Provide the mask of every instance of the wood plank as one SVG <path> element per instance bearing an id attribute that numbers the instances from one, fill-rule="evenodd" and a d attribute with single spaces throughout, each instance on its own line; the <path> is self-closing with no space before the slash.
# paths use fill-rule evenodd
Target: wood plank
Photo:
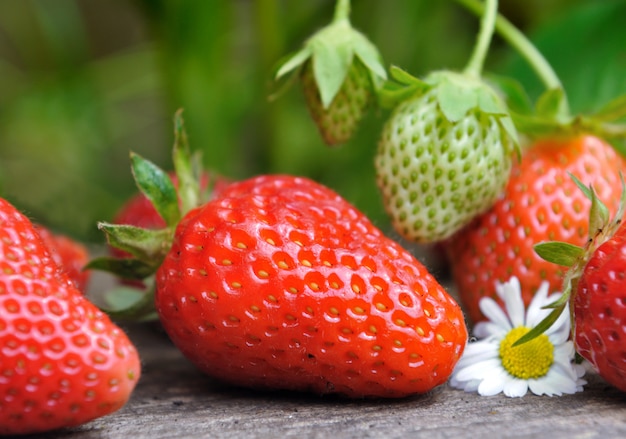
<path id="1" fill-rule="evenodd" d="M 532 395 L 514 399 L 501 396 L 483 397 L 442 386 L 427 394 L 399 400 L 364 400 L 358 401 L 281 392 L 258 392 L 225 386 L 197 371 L 154 325 L 134 325 L 126 328 L 139 349 L 143 360 L 143 375 L 129 403 L 118 412 L 79 427 L 37 436 L 46 439 L 74 439 L 245 438 L 285 437 L 312 438 L 358 438 L 377 437 L 394 438 L 427 437 L 432 438 L 475 437 L 520 438 L 524 437 L 619 438 L 626 437 L 626 395 L 609 386 L 593 373 L 587 375 L 588 384 L 582 393 L 560 397 L 539 397 Z"/>

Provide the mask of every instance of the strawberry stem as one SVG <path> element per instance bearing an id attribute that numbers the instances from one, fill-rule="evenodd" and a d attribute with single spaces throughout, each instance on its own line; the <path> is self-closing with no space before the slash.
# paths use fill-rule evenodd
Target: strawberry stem
<path id="1" fill-rule="evenodd" d="M 344 20 L 349 20 L 350 10 L 350 0 L 337 0 L 335 7 L 334 13 L 333 22 L 338 22 Z"/>
<path id="2" fill-rule="evenodd" d="M 563 89 L 562 83 L 549 63 L 545 58 L 526 36 L 502 15 L 498 14 L 495 19 L 495 29 L 501 37 L 505 40 L 525 59 L 548 90 L 555 89 Z M 467 9 L 477 15 L 482 15 L 487 7 L 481 2 L 477 0 L 454 0 Z M 568 114 L 570 109 L 566 108 L 564 110 Z"/>
<path id="3" fill-rule="evenodd" d="M 486 0 L 486 4 L 483 10 L 479 33 L 473 52 L 467 65 L 464 71 L 465 74 L 479 79 L 483 67 L 484 61 L 488 52 L 489 46 L 494 32 L 498 6 L 498 0 Z"/>

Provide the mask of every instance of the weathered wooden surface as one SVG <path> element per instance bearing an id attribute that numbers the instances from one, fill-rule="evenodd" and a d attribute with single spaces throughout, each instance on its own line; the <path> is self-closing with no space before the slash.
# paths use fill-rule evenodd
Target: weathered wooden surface
<path id="1" fill-rule="evenodd" d="M 148 326 L 126 327 L 140 350 L 143 360 L 143 375 L 129 403 L 121 411 L 82 426 L 36 437 L 44 439 L 74 439 L 249 438 L 404 438 L 426 437 L 431 438 L 547 438 L 626 438 L 626 395 L 611 388 L 593 373 L 587 376 L 589 383 L 583 393 L 562 397 L 538 397 L 531 395 L 516 400 L 501 396 L 483 397 L 442 386 L 429 394 L 395 401 L 383 400 L 356 401 L 283 393 L 261 393 L 224 386 L 199 372 L 182 356 L 163 334 Z"/>

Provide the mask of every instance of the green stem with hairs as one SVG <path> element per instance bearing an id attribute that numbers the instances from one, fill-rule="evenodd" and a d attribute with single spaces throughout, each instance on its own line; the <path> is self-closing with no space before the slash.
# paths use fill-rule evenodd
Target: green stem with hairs
<path id="1" fill-rule="evenodd" d="M 486 0 L 486 5 L 484 8 L 481 20 L 480 30 L 477 41 L 469 61 L 464 71 L 467 75 L 479 78 L 483 67 L 484 61 L 488 52 L 489 46 L 494 32 L 498 6 L 498 0 Z"/>
<path id="2" fill-rule="evenodd" d="M 504 17 L 498 14 L 495 20 L 495 29 L 502 38 L 510 44 L 529 64 L 547 89 L 563 88 L 561 82 L 551 66 L 544 57 L 523 33 Z M 475 0 L 454 0 L 476 15 L 482 15 L 486 7 L 481 1 Z"/>
<path id="3" fill-rule="evenodd" d="M 350 0 L 337 0 L 335 7 L 334 13 L 333 22 L 338 22 L 344 20 L 349 20 L 350 10 Z"/>

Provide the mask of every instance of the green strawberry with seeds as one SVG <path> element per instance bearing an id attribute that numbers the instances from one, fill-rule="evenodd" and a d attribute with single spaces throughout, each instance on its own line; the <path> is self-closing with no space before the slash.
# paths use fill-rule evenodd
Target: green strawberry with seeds
<path id="1" fill-rule="evenodd" d="M 396 230 L 406 239 L 421 243 L 441 241 L 449 237 L 491 206 L 504 189 L 508 180 L 514 155 L 518 148 L 517 133 L 504 103 L 494 89 L 480 79 L 479 74 L 484 39 L 479 39 L 480 43 L 465 72 L 440 71 L 432 72 L 422 81 L 395 67 L 391 69 L 391 74 L 398 84 L 388 83 L 383 97 L 387 103 L 396 105 L 384 127 L 375 160 L 377 179 L 386 209 Z M 492 1 L 491 13 L 495 13 L 496 7 Z M 484 24 L 483 29 L 490 29 L 489 24 Z"/>
<path id="2" fill-rule="evenodd" d="M 481 104 L 479 92 L 491 99 L 490 104 L 497 102 L 495 94 L 489 95 L 477 84 L 475 99 L 476 105 L 461 113 L 453 103 L 449 112 L 445 98 L 455 99 L 454 92 L 449 91 L 451 73 L 441 73 L 430 76 L 412 97 L 398 105 L 384 127 L 375 161 L 378 183 L 388 212 L 397 231 L 407 239 L 419 242 L 432 242 L 446 239 L 492 205 L 503 190 L 508 180 L 516 145 L 515 132 L 506 113 Z"/>
<path id="3" fill-rule="evenodd" d="M 385 69 L 381 62 L 381 57 L 376 47 L 360 32 L 352 28 L 348 18 L 350 4 L 348 0 L 339 0 L 336 6 L 335 15 L 332 23 L 319 31 L 306 41 L 302 49 L 288 56 L 280 65 L 275 76 L 277 80 L 292 72 L 292 77 L 301 81 L 309 111 L 326 144 L 331 146 L 343 144 L 350 140 L 363 116 L 376 97 L 376 89 L 387 77 Z"/>

